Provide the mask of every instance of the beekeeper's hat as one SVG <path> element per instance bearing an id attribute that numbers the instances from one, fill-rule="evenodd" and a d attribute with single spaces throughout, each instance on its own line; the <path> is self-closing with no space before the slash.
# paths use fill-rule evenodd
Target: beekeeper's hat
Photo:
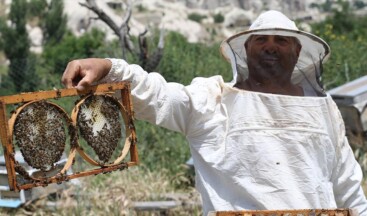
<path id="1" fill-rule="evenodd" d="M 300 31 L 292 20 L 280 12 L 271 10 L 261 14 L 252 24 L 248 30 L 234 35 L 228 38 L 221 43 L 220 50 L 225 59 L 231 63 L 233 69 L 234 81 L 235 83 L 247 79 L 248 75 L 247 58 L 246 52 L 244 44 L 251 35 L 279 35 L 296 37 L 298 39 L 302 46 L 301 52 L 292 75 L 292 83 L 303 87 L 306 92 L 310 92 L 311 91 L 317 95 L 325 95 L 324 91 L 320 81 L 322 72 L 322 64 L 326 62 L 330 54 L 330 47 L 324 40 L 308 32 Z"/>

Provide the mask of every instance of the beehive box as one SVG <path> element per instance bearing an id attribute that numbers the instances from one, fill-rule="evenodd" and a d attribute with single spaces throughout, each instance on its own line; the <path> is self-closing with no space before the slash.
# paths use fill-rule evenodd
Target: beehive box
<path id="1" fill-rule="evenodd" d="M 51 184 L 45 187 L 41 187 L 33 188 L 29 190 L 14 191 L 10 190 L 8 180 L 8 176 L 6 168 L 5 159 L 3 154 L 0 157 L 0 207 L 13 208 L 17 208 L 22 205 L 32 200 L 34 200 L 47 194 L 55 193 L 60 190 L 66 189 L 68 185 L 64 184 L 62 185 L 56 184 Z M 15 159 L 21 164 L 22 164 L 30 175 L 37 175 L 36 170 L 28 166 L 21 155 L 22 154 L 16 154 L 18 157 Z M 59 162 L 59 165 L 62 166 L 66 163 L 67 159 L 64 154 L 62 158 Z M 76 184 L 79 182 L 72 180 L 71 183 Z"/>

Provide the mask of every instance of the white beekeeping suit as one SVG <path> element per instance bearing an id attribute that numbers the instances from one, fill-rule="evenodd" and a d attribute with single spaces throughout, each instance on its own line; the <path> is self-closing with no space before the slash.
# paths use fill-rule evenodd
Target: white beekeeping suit
<path id="1" fill-rule="evenodd" d="M 222 55 L 232 64 L 234 79 L 232 83 L 225 83 L 221 76 L 206 78 L 195 78 L 190 85 L 186 86 L 176 83 L 167 83 L 159 73 L 147 73 L 139 65 L 130 65 L 123 60 L 111 59 L 112 69 L 102 82 L 127 80 L 132 82 L 132 93 L 136 117 L 184 134 L 188 139 L 196 171 L 196 186 L 202 197 L 204 215 L 210 211 L 251 209 L 252 210 L 338 208 L 356 208 L 361 215 L 367 215 L 367 202 L 361 186 L 362 173 L 345 136 L 344 124 L 337 107 L 330 96 L 326 95 L 319 82 L 321 75 L 321 65 L 328 58 L 330 51 L 329 46 L 321 39 L 311 34 L 299 31 L 293 22 L 279 12 L 270 11 L 261 15 L 247 31 L 234 35 L 223 42 L 221 46 Z M 253 34 L 294 36 L 302 45 L 302 50 L 292 76 L 292 82 L 302 88 L 305 96 L 293 96 L 265 93 L 243 90 L 233 87 L 236 82 L 247 78 L 248 73 L 244 43 Z"/>

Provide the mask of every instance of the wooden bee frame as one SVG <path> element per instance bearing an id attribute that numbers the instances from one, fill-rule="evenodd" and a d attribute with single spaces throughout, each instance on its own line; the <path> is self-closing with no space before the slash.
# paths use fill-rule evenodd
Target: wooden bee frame
<path id="1" fill-rule="evenodd" d="M 47 91 L 32 92 L 0 97 L 0 137 L 3 146 L 9 185 L 10 190 L 19 191 L 24 189 L 28 189 L 39 186 L 46 186 L 51 183 L 61 183 L 68 180 L 97 174 L 106 173 L 117 170 L 122 170 L 132 166 L 139 165 L 138 156 L 136 136 L 134 122 L 132 102 L 130 92 L 130 82 L 119 82 L 117 83 L 103 84 L 89 87 L 82 91 L 79 91 L 74 88 L 68 89 L 62 89 Z M 58 99 L 65 97 L 76 96 L 101 95 L 106 95 L 116 93 L 121 95 L 120 108 L 122 112 L 125 112 L 123 116 L 126 128 L 126 142 L 121 154 L 124 157 L 130 151 L 130 161 L 126 162 L 122 161 L 122 156 L 116 159 L 112 164 L 106 165 L 100 165 L 87 156 L 85 154 L 78 143 L 78 130 L 75 124 L 71 122 L 69 126 L 70 144 L 70 150 L 67 161 L 62 169 L 56 175 L 49 177 L 31 178 L 31 182 L 22 183 L 17 180 L 16 172 L 22 175 L 16 168 L 19 165 L 15 158 L 13 138 L 13 132 L 14 120 L 7 117 L 7 105 L 31 103 L 35 101 Z M 77 153 L 86 161 L 93 165 L 98 166 L 98 168 L 69 174 L 65 174 L 73 164 Z M 72 113 L 71 116 L 76 115 Z"/>
<path id="2" fill-rule="evenodd" d="M 232 211 L 223 211 L 211 212 L 207 215 L 210 216 L 309 216 L 313 215 L 316 216 L 357 216 L 359 215 L 357 211 L 353 209 L 293 209 L 291 210 L 254 210 Z"/>

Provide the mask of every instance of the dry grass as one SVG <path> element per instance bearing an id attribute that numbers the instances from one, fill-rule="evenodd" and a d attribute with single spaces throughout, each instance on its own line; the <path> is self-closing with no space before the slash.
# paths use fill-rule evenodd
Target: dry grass
<path id="1" fill-rule="evenodd" d="M 56 216 L 63 215 L 127 215 L 131 216 L 158 215 L 201 215 L 201 208 L 197 206 L 193 206 L 179 207 L 166 212 L 138 212 L 131 208 L 133 201 L 150 201 L 157 200 L 162 201 L 180 197 L 185 199 L 189 198 L 189 200 L 178 200 L 182 202 L 193 202 L 200 203 L 199 195 L 193 188 L 189 188 L 184 191 L 175 189 L 171 183 L 172 179 L 165 171 L 161 171 L 151 172 L 142 166 L 137 167 L 133 167 L 121 172 L 114 172 L 109 174 L 90 177 L 80 178 L 80 185 L 72 185 L 66 190 L 62 191 L 58 194 L 46 197 L 29 203 L 18 209 L 0 209 L 0 215 L 18 215 L 22 216 L 31 215 L 52 215 Z M 362 186 L 367 193 L 367 180 L 365 180 Z M 186 196 L 180 196 L 182 192 Z M 177 196 L 171 196 L 176 193 Z"/>
<path id="2" fill-rule="evenodd" d="M 29 203 L 18 209 L 0 209 L 0 215 L 52 215 L 56 216 L 63 215 L 129 215 L 133 216 L 156 215 L 201 215 L 201 209 L 197 206 L 189 206 L 176 208 L 163 213 L 161 212 L 137 212 L 132 207 L 133 201 L 157 201 L 174 200 L 188 203 L 193 202 L 200 204 L 199 194 L 192 188 L 188 187 L 184 190 L 179 190 L 175 189 L 172 183 L 172 177 L 162 170 L 151 172 L 143 166 L 133 167 L 121 172 L 114 172 L 109 174 L 90 177 L 81 178 L 79 185 L 71 185 L 68 189 L 44 198 Z M 365 192 L 367 192 L 367 179 L 362 184 Z M 180 196 L 183 192 L 186 196 Z"/>
<path id="3" fill-rule="evenodd" d="M 160 212 L 138 212 L 131 208 L 133 201 L 151 201 L 155 200 L 164 201 L 170 199 L 170 194 L 183 193 L 193 201 L 200 203 L 199 196 L 193 188 L 189 188 L 184 191 L 175 189 L 171 183 L 171 177 L 164 171 L 151 172 L 142 166 L 137 167 L 133 167 L 121 172 L 114 172 L 109 174 L 92 177 L 80 178 L 80 185 L 73 185 L 59 194 L 40 199 L 15 210 L 11 209 L 0 209 L 0 215 L 95 215 L 160 215 Z M 201 207 L 193 206 L 188 207 L 179 207 L 166 212 L 164 214 L 173 215 L 201 215 Z"/>

